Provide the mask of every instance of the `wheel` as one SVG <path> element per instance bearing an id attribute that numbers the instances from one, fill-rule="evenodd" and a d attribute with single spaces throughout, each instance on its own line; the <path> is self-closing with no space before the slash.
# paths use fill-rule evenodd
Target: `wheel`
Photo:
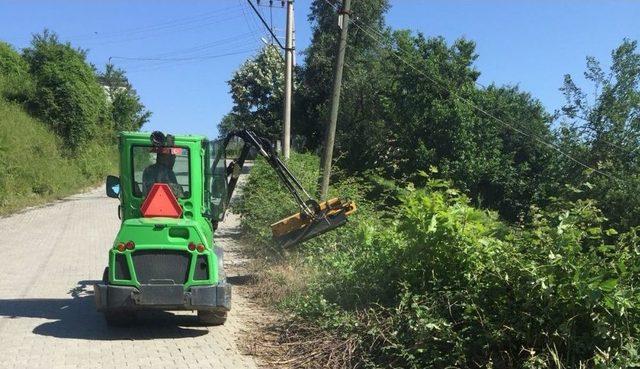
<path id="1" fill-rule="evenodd" d="M 108 326 L 116 327 L 120 327 L 127 326 L 134 322 L 135 318 L 135 312 L 131 311 L 106 311 L 103 313 L 106 322 Z M 109 278 L 109 268 L 105 267 L 102 278 L 103 283 L 108 284 Z"/>
<path id="2" fill-rule="evenodd" d="M 206 311 L 208 310 L 198 310 L 198 318 L 199 322 L 203 325 L 210 326 L 217 326 L 222 325 L 226 322 L 227 316 L 227 312 L 222 310 Z"/>
<path id="3" fill-rule="evenodd" d="M 122 327 L 131 325 L 135 320 L 135 312 L 131 311 L 105 311 L 104 316 L 105 320 L 108 326 L 115 327 Z"/>

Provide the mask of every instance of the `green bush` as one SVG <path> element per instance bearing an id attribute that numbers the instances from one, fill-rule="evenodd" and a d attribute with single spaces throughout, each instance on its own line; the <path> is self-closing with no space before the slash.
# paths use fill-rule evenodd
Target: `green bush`
<path id="1" fill-rule="evenodd" d="M 33 87 L 31 76 L 29 74 L 28 65 L 17 51 L 7 43 L 0 41 L 0 98 L 4 98 L 10 100 L 24 102 L 28 99 Z"/>
<path id="2" fill-rule="evenodd" d="M 604 226 L 606 220 L 590 200 L 557 204 L 548 211 L 532 210 L 532 224 L 515 228 L 501 222 L 495 213 L 472 208 L 468 198 L 442 181 L 428 181 L 427 187 L 416 189 L 411 186 L 401 192 L 399 205 L 391 211 L 392 217 L 384 220 L 370 205 L 364 206 L 348 225 L 304 244 L 300 251 L 306 267 L 314 268 L 303 290 L 291 291 L 280 303 L 281 307 L 292 311 L 305 322 L 336 332 L 336 336 L 358 342 L 355 356 L 359 364 L 369 367 L 437 368 L 463 367 L 532 368 L 628 367 L 640 364 L 637 338 L 640 334 L 640 295 L 638 291 L 640 251 L 636 230 L 621 235 Z M 245 188 L 241 208 L 245 229 L 264 244 L 268 243 L 268 224 L 285 215 L 284 196 L 266 166 L 258 162 Z M 295 155 L 290 162 L 296 174 L 303 174 L 307 184 L 315 183 L 317 160 L 310 155 Z M 338 191 L 364 191 L 367 187 L 352 181 L 337 184 Z"/>

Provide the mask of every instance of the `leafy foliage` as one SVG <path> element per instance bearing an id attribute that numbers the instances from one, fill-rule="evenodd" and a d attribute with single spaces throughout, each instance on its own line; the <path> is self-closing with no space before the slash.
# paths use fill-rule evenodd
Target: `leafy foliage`
<path id="1" fill-rule="evenodd" d="M 349 225 L 304 244 L 299 253 L 305 268 L 313 268 L 302 288 L 288 291 L 280 305 L 301 319 L 335 332 L 338 337 L 358 342 L 355 358 L 367 367 L 439 368 L 460 367 L 538 368 L 627 367 L 638 364 L 636 337 L 640 334 L 639 253 L 637 230 L 622 234 L 604 225 L 605 219 L 592 201 L 560 202 L 552 204 L 547 212 L 533 208 L 531 224 L 526 227 L 514 227 L 501 222 L 495 213 L 473 207 L 466 196 L 446 182 L 426 178 L 426 186 L 417 188 L 410 184 L 399 190 L 399 205 L 382 218 L 365 202 Z M 282 196 L 274 186 L 275 178 L 267 173 L 268 165 L 258 162 L 245 188 L 240 210 L 247 230 L 264 245 L 268 243 L 269 234 L 264 227 L 282 215 Z M 296 155 L 290 160 L 298 174 L 317 167 L 315 157 Z M 361 193 L 368 187 L 351 183 L 340 183 L 337 190 Z"/>
<path id="2" fill-rule="evenodd" d="M 106 174 L 113 173 L 116 169 L 117 157 L 115 147 L 94 142 L 85 147 L 73 158 L 66 157 L 61 149 L 63 142 L 42 122 L 30 116 L 20 105 L 0 99 L 0 214 L 5 214 L 27 206 L 72 194 L 103 179 Z"/>
<path id="3" fill-rule="evenodd" d="M 97 135 L 100 129 L 105 130 L 108 125 L 107 104 L 104 93 L 91 66 L 86 61 L 86 51 L 75 49 L 69 44 L 60 43 L 55 34 L 46 30 L 41 34 L 34 35 L 31 47 L 24 50 L 24 57 L 29 65 L 29 70 L 34 82 L 34 92 L 30 104 L 38 117 L 44 121 L 74 150 Z"/>
<path id="4" fill-rule="evenodd" d="M 223 120 L 220 125 L 221 135 L 237 129 L 251 129 L 261 136 L 274 140 L 279 138 L 281 130 L 284 79 L 282 58 L 275 46 L 268 45 L 253 59 L 246 61 L 235 74 L 229 82 L 230 90 L 234 103 L 233 110 Z"/>
<path id="5" fill-rule="evenodd" d="M 110 105 L 111 116 L 114 124 L 117 131 L 136 131 L 149 121 L 151 114 L 141 102 L 139 97 L 136 91 L 129 82 L 123 70 L 116 67 L 112 64 L 107 64 L 104 73 L 99 74 L 99 79 L 107 94 Z"/>
<path id="6" fill-rule="evenodd" d="M 556 153 L 540 141 L 554 141 L 549 125 L 551 118 L 538 101 L 516 87 L 491 86 L 482 90 L 475 86 L 480 73 L 473 64 L 477 57 L 474 42 L 461 38 L 450 45 L 441 37 L 427 38 L 420 34 L 414 35 L 408 31 L 390 31 L 384 24 L 384 13 L 388 7 L 385 1 L 359 3 L 353 10 L 358 20 L 347 48 L 347 66 L 344 77 L 335 150 L 339 165 L 349 173 L 361 173 L 373 170 L 388 179 L 406 179 L 418 171 L 434 167 L 439 169 L 441 177 L 452 180 L 462 190 L 469 194 L 476 205 L 498 210 L 503 217 L 515 222 L 525 216 L 531 204 L 545 205 L 547 193 L 556 189 L 558 185 L 549 183 L 547 170 Z M 319 146 L 333 73 L 337 32 L 334 9 L 322 1 L 312 3 L 310 19 L 314 25 L 314 40 L 306 52 L 306 63 L 300 74 L 301 86 L 296 97 L 296 113 L 294 129 L 305 136 L 308 150 Z M 517 122 L 514 128 L 499 124 L 485 113 L 509 122 Z M 521 135 L 516 130 L 526 133 L 529 137 Z"/>
<path id="7" fill-rule="evenodd" d="M 3 98 L 14 101 L 25 102 L 29 97 L 32 87 L 32 80 L 29 74 L 28 65 L 17 51 L 12 48 L 9 44 L 0 41 L 0 94 Z"/>
<path id="8" fill-rule="evenodd" d="M 640 62 L 636 41 L 626 40 L 612 52 L 612 69 L 606 72 L 594 58 L 587 58 L 586 76 L 594 91 L 587 93 L 566 75 L 562 89 L 568 102 L 554 115 L 547 113 L 538 100 L 513 85 L 478 88 L 475 43 L 464 38 L 449 44 L 443 39 L 387 29 L 384 22 L 387 1 L 354 2 L 353 13 L 359 23 L 380 40 L 373 40 L 358 26 L 350 33 L 335 150 L 339 168 L 333 192 L 349 194 L 363 204 L 349 225 L 305 243 L 293 257 L 264 272 L 271 278 L 285 270 L 302 279 L 279 293 L 279 304 L 305 324 L 328 331 L 350 349 L 345 366 L 421 368 L 482 367 L 513 368 L 623 368 L 640 366 L 637 337 L 640 333 L 639 259 L 640 179 L 638 122 Z M 326 119 L 337 33 L 334 9 L 324 1 L 312 1 L 310 17 L 314 32 L 304 66 L 297 72 L 300 85 L 295 98 L 294 131 L 305 138 L 306 150 L 317 150 Z M 267 167 L 258 161 L 238 206 L 245 228 L 261 247 L 277 251 L 271 244 L 267 225 L 297 210 L 281 200 L 287 196 Z M 317 158 L 297 155 L 290 162 L 309 189 L 316 186 Z M 337 360 L 331 349 L 327 362 Z"/>
<path id="9" fill-rule="evenodd" d="M 637 41 L 624 40 L 612 53 L 612 64 L 609 71 L 605 71 L 596 59 L 588 56 L 585 76 L 590 83 L 593 94 L 589 94 L 576 84 L 570 75 L 566 75 L 562 89 L 567 102 L 557 114 L 557 120 L 560 125 L 559 134 L 564 149 L 580 161 L 602 172 L 584 171 L 584 168 L 574 162 L 561 162 L 556 164 L 557 171 L 560 175 L 559 182 L 571 184 L 576 187 L 588 181 L 589 185 L 582 193 L 570 192 L 567 196 L 596 199 L 612 224 L 618 224 L 625 229 L 638 225 L 640 214 L 640 199 L 637 195 L 640 187 L 640 157 L 637 148 L 640 143 L 640 55 L 637 51 Z"/>
<path id="10" fill-rule="evenodd" d="M 333 7 L 323 0 L 316 0 L 311 3 L 311 10 L 308 18 L 312 25 L 312 42 L 305 52 L 305 66 L 299 71 L 298 78 L 300 86 L 296 93 L 294 101 L 294 122 L 292 126 L 294 133 L 304 136 L 307 147 L 314 150 L 320 146 L 329 113 L 328 105 L 332 87 L 337 45 L 340 30 L 336 21 L 336 13 Z M 379 73 L 378 48 L 373 40 L 357 27 L 350 27 L 345 58 L 346 66 L 343 77 L 341 107 L 339 115 L 340 127 L 345 120 L 367 122 L 362 116 L 371 117 L 368 109 L 375 109 L 375 94 L 381 87 L 377 82 L 385 78 L 384 74 Z M 352 1 L 352 13 L 357 15 L 358 22 L 379 31 L 384 31 L 383 13 L 389 8 L 388 0 Z M 358 114 L 354 114 L 347 99 L 355 102 L 360 101 Z"/>

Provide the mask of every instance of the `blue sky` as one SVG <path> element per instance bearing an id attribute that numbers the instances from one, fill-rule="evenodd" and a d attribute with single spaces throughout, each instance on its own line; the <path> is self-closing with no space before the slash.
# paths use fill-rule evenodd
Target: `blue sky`
<path id="1" fill-rule="evenodd" d="M 21 49 L 29 44 L 30 34 L 48 28 L 58 33 L 61 39 L 89 50 L 88 59 L 101 69 L 111 56 L 114 63 L 128 71 L 129 78 L 154 116 L 144 130 L 160 130 L 178 133 L 197 133 L 217 136 L 216 124 L 232 107 L 226 82 L 243 61 L 263 45 L 261 39 L 269 37 L 244 0 L 125 1 L 121 0 L 102 1 L 70 0 L 66 1 L 0 0 L 0 38 Z M 551 1 L 395 0 L 387 16 L 387 22 L 391 27 L 419 31 L 428 36 L 442 35 L 450 41 L 463 37 L 476 41 L 479 57 L 475 65 L 482 72 L 480 83 L 516 84 L 542 101 L 549 111 L 557 109 L 563 102 L 559 89 L 564 73 L 570 73 L 582 81 L 586 55 L 593 55 L 608 66 L 610 52 L 625 38 L 640 39 L 640 1 L 611 0 L 607 1 Z M 295 0 L 297 50 L 302 51 L 310 42 L 310 27 L 307 18 L 310 0 Z M 272 19 L 278 34 L 283 34 L 284 10 L 259 7 L 267 20 Z M 151 59 L 147 60 L 122 59 L 117 57 Z M 152 59 L 171 59 L 165 62 Z"/>

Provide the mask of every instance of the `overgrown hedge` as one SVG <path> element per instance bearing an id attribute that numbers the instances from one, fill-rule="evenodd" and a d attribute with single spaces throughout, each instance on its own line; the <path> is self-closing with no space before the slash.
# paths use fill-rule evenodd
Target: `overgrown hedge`
<path id="1" fill-rule="evenodd" d="M 546 213 L 532 208 L 533 220 L 530 224 L 515 226 L 504 224 L 494 213 L 472 207 L 466 196 L 442 181 L 427 180 L 427 187 L 417 188 L 407 183 L 397 187 L 399 205 L 384 212 L 364 200 L 370 189 L 362 178 L 336 184 L 335 192 L 355 198 L 362 206 L 348 225 L 306 243 L 284 259 L 295 278 L 304 280 L 287 287 L 277 303 L 280 308 L 293 312 L 298 322 L 333 333 L 334 338 L 350 345 L 335 345 L 352 351 L 340 365 L 366 367 L 411 368 L 626 368 L 640 365 L 637 339 L 640 335 L 640 246 L 636 228 L 621 235 L 603 226 L 606 220 L 590 200 L 558 204 Z M 243 191 L 244 195 L 237 206 L 243 217 L 242 226 L 263 250 L 266 245 L 277 250 L 270 242 L 268 224 L 296 210 L 265 162 L 258 160 Z M 308 188 L 314 188 L 317 174 L 317 157 L 297 154 L 291 157 L 290 166 Z M 261 277 L 281 272 L 282 259 L 273 258 Z M 337 363 L 334 350 L 323 361 Z"/>

